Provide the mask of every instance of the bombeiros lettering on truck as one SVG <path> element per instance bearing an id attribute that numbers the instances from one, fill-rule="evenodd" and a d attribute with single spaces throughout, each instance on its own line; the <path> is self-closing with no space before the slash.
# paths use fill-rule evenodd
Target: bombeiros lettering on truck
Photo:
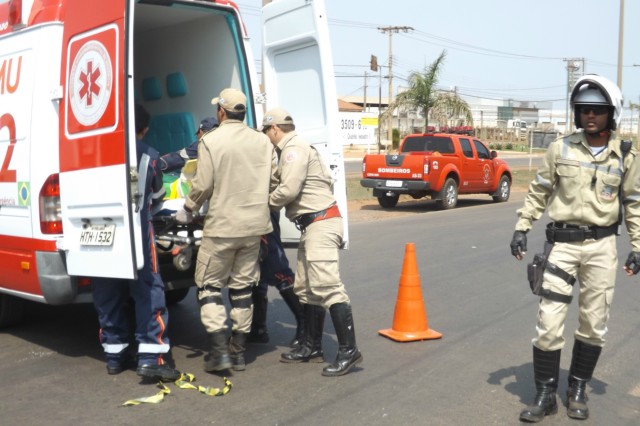
<path id="1" fill-rule="evenodd" d="M 411 170 L 406 168 L 378 168 L 378 172 L 381 173 L 399 173 L 406 174 L 411 173 Z"/>
<path id="2" fill-rule="evenodd" d="M 246 124 L 258 129 L 264 109 L 277 105 L 294 109 L 299 129 L 306 137 L 323 156 L 335 179 L 334 191 L 343 212 L 347 211 L 342 150 L 331 124 L 338 116 L 324 0 L 281 0 L 263 7 L 263 54 L 266 66 L 263 79 L 265 93 L 261 92 L 249 39 L 237 5 L 227 0 L 136 1 L 118 0 L 0 0 L 0 253 L 0 327 L 20 321 L 23 300 L 57 305 L 90 301 L 92 277 L 135 278 L 144 261 L 140 231 L 141 188 L 135 149 L 134 106 L 139 102 L 152 114 L 145 141 L 163 154 L 179 150 L 194 142 L 197 122 L 216 113 L 210 99 L 226 87 L 238 88 L 248 96 Z M 184 194 L 172 194 L 181 175 L 165 175 L 165 186 L 173 197 L 154 218 L 159 263 L 169 300 L 179 301 L 192 285 L 200 230 L 197 224 L 183 227 L 172 221 L 171 210 Z M 287 220 L 282 222 L 283 241 L 295 244 L 300 234 Z M 293 22 L 308 22 L 304 29 L 282 33 L 279 28 L 294 28 Z M 279 73 L 287 71 L 286 86 L 280 84 Z M 292 72 L 289 63 L 306 64 Z M 318 76 L 312 86 L 305 76 Z M 298 94 L 304 90 L 307 94 L 302 101 Z"/>

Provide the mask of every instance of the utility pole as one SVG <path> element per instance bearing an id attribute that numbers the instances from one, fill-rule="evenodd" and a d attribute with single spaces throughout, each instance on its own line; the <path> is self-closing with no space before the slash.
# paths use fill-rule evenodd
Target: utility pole
<path id="1" fill-rule="evenodd" d="M 363 112 L 367 112 L 367 79 L 368 75 L 366 70 L 364 73 L 364 91 L 363 108 Z"/>
<path id="2" fill-rule="evenodd" d="M 622 89 L 622 78 L 623 56 L 623 45 L 624 23 L 624 0 L 620 0 L 620 5 L 619 28 L 619 40 L 618 53 L 617 76 L 617 84 L 621 91 Z"/>
<path id="3" fill-rule="evenodd" d="M 393 96 L 393 92 L 392 77 L 393 79 L 392 64 L 393 59 L 392 50 L 392 37 L 393 33 L 406 32 L 414 29 L 412 27 L 404 26 L 388 26 L 384 27 L 377 27 L 383 33 L 389 33 L 389 58 L 388 62 L 389 72 L 388 76 L 389 80 L 389 91 L 388 106 L 390 105 Z M 390 112 L 388 115 L 388 127 L 387 131 L 388 139 L 391 143 L 392 139 L 392 115 Z"/>
<path id="4" fill-rule="evenodd" d="M 565 58 L 562 60 L 566 62 L 567 76 L 567 85 L 566 108 L 566 113 L 565 134 L 569 134 L 573 129 L 573 121 L 571 118 L 571 113 L 569 103 L 569 95 L 571 92 L 573 87 L 581 75 L 584 75 L 585 71 L 584 67 L 585 59 L 583 58 Z M 582 73 L 578 74 L 581 69 Z"/>

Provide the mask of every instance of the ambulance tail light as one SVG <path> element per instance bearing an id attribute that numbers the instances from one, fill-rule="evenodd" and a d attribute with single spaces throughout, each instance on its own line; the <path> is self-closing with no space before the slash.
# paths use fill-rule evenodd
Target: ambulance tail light
<path id="1" fill-rule="evenodd" d="M 423 167 L 423 175 L 428 175 L 429 173 L 429 159 L 425 159 L 425 161 Z"/>
<path id="2" fill-rule="evenodd" d="M 40 215 L 40 226 L 42 234 L 62 234 L 61 206 L 60 199 L 60 191 L 59 178 L 58 174 L 53 174 L 48 177 L 40 191 L 39 195 Z"/>

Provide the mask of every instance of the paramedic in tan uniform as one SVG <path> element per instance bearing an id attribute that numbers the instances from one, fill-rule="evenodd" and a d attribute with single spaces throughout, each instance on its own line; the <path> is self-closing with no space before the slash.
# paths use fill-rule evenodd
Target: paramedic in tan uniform
<path id="1" fill-rule="evenodd" d="M 521 412 L 520 420 L 531 422 L 541 421 L 545 415 L 557 413 L 556 395 L 561 351 L 565 343 L 563 332 L 574 283 L 578 286 L 579 326 L 575 332 L 567 395 L 567 415 L 576 419 L 588 419 L 585 385 L 591 378 L 605 341 L 605 337 L 618 266 L 615 237 L 618 226 L 620 202 L 623 208 L 625 223 L 631 240 L 632 250 L 623 268 L 628 276 L 640 271 L 640 207 L 639 166 L 635 149 L 615 138 L 614 131 L 619 124 L 622 107 L 622 93 L 612 82 L 598 75 L 585 75 L 578 80 L 571 94 L 571 105 L 574 111 L 577 132 L 557 140 L 549 146 L 544 161 L 530 187 L 523 206 L 518 212 L 518 220 L 510 247 L 513 255 L 520 261 L 526 251 L 526 234 L 547 209 L 551 221 L 546 230 L 547 241 L 553 244 L 543 276 L 543 293 L 539 303 L 537 335 L 532 341 L 534 376 L 537 391 L 534 404 Z"/>
<path id="2" fill-rule="evenodd" d="M 282 354 L 281 361 L 289 363 L 306 362 L 323 362 L 322 339 L 325 314 L 325 309 L 329 309 L 336 333 L 339 347 L 335 361 L 323 369 L 323 376 L 338 376 L 346 374 L 356 365 L 362 362 L 363 358 L 356 345 L 354 325 L 350 301 L 339 275 L 339 248 L 342 244 L 343 222 L 331 189 L 332 179 L 318 152 L 296 133 L 293 119 L 285 110 L 277 108 L 266 112 L 262 130 L 276 147 L 279 159 L 278 167 L 280 182 L 277 188 L 270 194 L 269 203 L 273 209 L 285 208 L 285 214 L 302 232 L 298 251 L 294 290 L 303 306 L 304 324 L 303 343 L 290 352 Z"/>
<path id="3" fill-rule="evenodd" d="M 212 102 L 217 108 L 217 118 L 220 124 L 217 130 L 204 135 L 198 148 L 198 164 L 197 171 L 183 209 L 176 213 L 177 220 L 181 223 L 191 222 L 193 212 L 198 212 L 207 199 L 209 204 L 204 223 L 202 243 L 198 253 L 195 275 L 201 318 L 210 339 L 210 352 L 205 358 L 205 370 L 209 372 L 225 370 L 231 367 L 235 370 L 245 370 L 244 354 L 247 336 L 251 328 L 252 305 L 252 287 L 258 284 L 259 274 L 258 256 L 261 236 L 272 231 L 268 202 L 269 193 L 277 184 L 274 148 L 265 135 L 243 123 L 246 111 L 246 96 L 236 89 L 225 89 Z M 228 285 L 231 310 L 232 334 L 229 341 L 226 330 L 227 315 L 222 298 L 222 289 Z"/>

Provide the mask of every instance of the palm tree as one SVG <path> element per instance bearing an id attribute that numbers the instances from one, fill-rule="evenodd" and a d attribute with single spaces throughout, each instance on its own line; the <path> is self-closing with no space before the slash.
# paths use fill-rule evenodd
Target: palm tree
<path id="1" fill-rule="evenodd" d="M 422 72 L 415 71 L 411 73 L 409 80 L 409 89 L 397 95 L 396 99 L 389 107 L 385 114 L 388 114 L 395 109 L 412 109 L 421 111 L 425 116 L 424 131 L 427 132 L 428 128 L 428 119 L 430 113 L 442 125 L 447 124 L 449 119 L 462 117 L 462 120 L 470 125 L 474 123 L 469 105 L 455 93 L 436 90 L 440 72 L 446 56 L 446 50 L 443 50 L 437 59 Z"/>

